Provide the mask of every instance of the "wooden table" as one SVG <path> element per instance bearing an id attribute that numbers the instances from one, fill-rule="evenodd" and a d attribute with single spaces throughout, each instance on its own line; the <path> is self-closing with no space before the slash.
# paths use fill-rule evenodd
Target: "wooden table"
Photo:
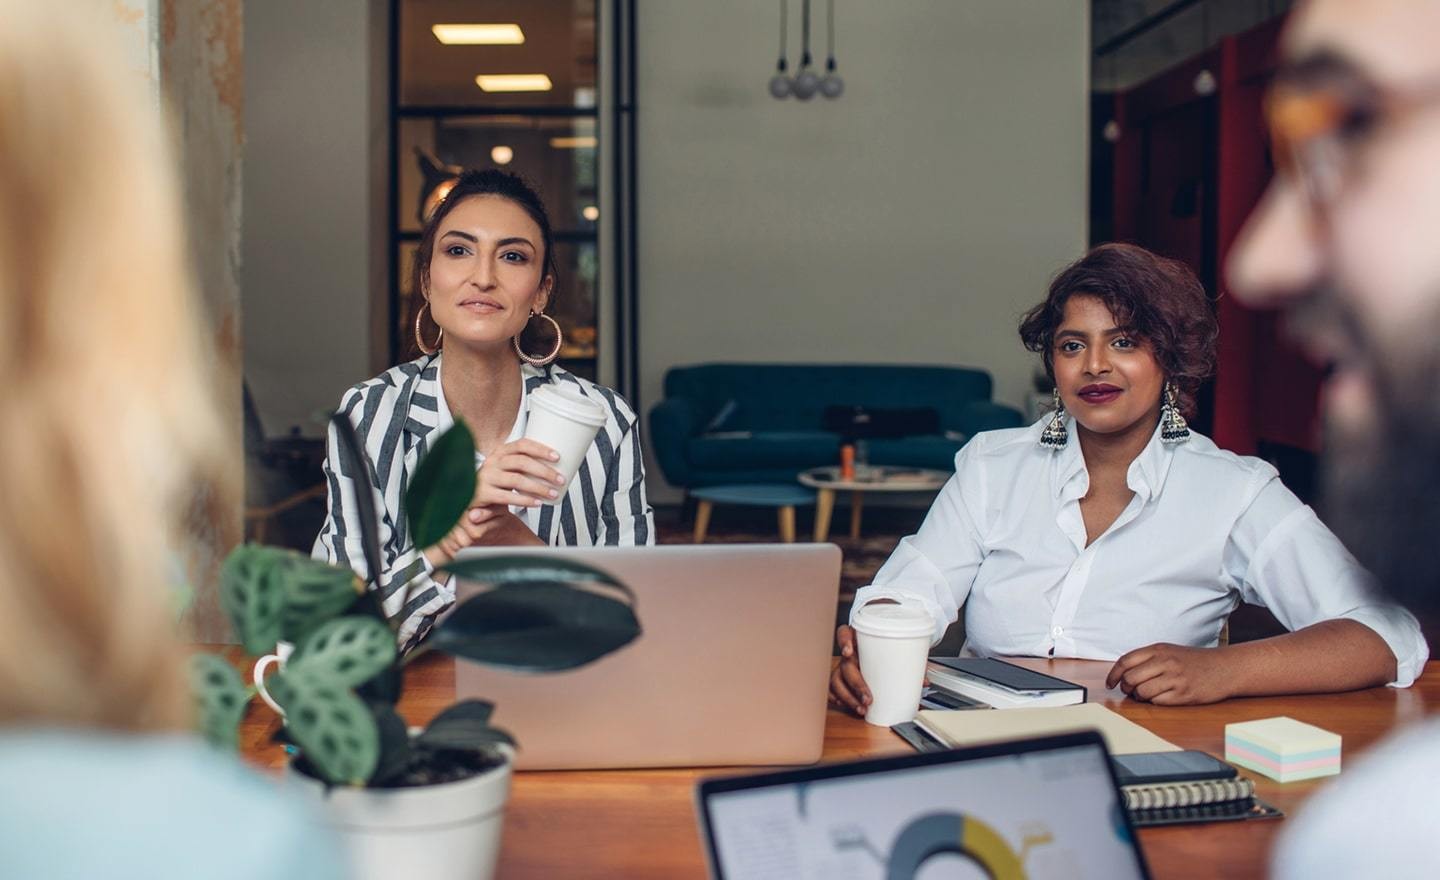
<path id="1" fill-rule="evenodd" d="M 534 771 L 517 773 L 506 815 L 499 880 L 534 878 L 704 878 L 705 870 L 694 813 L 693 788 L 702 777 L 743 772 L 734 768 L 623 771 Z M 1388 733 L 1440 711 L 1440 663 L 1432 662 L 1419 682 L 1410 689 L 1379 688 L 1336 695 L 1243 699 L 1206 707 L 1166 708 L 1136 703 L 1103 688 L 1109 664 L 1091 661 L 1023 659 L 1017 662 L 1088 686 L 1090 697 L 1180 746 L 1223 756 L 1223 726 L 1228 722 L 1286 715 L 1342 734 L 1345 767 Z M 1275 835 L 1290 823 L 1289 819 L 1143 829 L 1139 838 L 1155 878 L 1264 878 Z M 432 655 L 417 661 L 408 672 L 401 712 L 411 723 L 424 724 L 454 699 L 454 667 L 451 659 Z M 831 710 L 826 724 L 825 761 L 909 752 L 908 747 L 887 730 L 866 725 L 863 721 Z M 277 769 L 285 757 L 270 738 L 279 722 L 257 699 L 241 729 L 242 750 L 250 761 Z M 1293 817 L 1303 810 L 1305 801 L 1329 780 L 1280 784 L 1246 771 L 1257 783 L 1257 794 Z"/>

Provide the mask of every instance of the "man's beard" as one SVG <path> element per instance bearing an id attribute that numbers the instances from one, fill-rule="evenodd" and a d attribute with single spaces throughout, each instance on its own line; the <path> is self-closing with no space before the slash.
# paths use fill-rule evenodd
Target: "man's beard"
<path id="1" fill-rule="evenodd" d="M 1423 618 L 1440 619 L 1440 352 L 1390 351 L 1387 356 L 1375 359 L 1376 345 L 1361 347 L 1369 355 L 1379 421 L 1365 438 L 1331 437 L 1325 453 L 1323 503 L 1326 519 L 1344 543 L 1391 597 Z M 1423 339 L 1440 322 L 1417 328 L 1416 335 Z"/>

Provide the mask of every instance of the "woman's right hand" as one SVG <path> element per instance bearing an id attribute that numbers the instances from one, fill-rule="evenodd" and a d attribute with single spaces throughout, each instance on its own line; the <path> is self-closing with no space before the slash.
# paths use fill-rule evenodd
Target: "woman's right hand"
<path id="1" fill-rule="evenodd" d="M 553 449 L 534 440 L 523 438 L 501 445 L 486 455 L 478 474 L 476 494 L 472 504 L 478 506 L 512 506 L 535 507 L 555 500 L 564 485 L 561 474 L 553 465 L 560 457 Z"/>
<path id="2" fill-rule="evenodd" d="M 471 507 L 465 511 L 460 520 L 447 535 L 435 544 L 424 550 L 423 554 L 433 567 L 439 568 L 453 560 L 460 550 L 472 546 L 481 545 L 489 528 L 489 521 L 495 514 L 493 510 L 482 507 Z M 446 578 L 438 578 L 443 582 Z"/>
<path id="3" fill-rule="evenodd" d="M 858 656 L 858 649 L 853 628 L 848 625 L 841 625 L 837 630 L 836 637 L 840 650 L 840 660 L 831 675 L 829 693 L 831 705 L 863 717 L 872 701 L 872 695 L 862 676 Z"/>

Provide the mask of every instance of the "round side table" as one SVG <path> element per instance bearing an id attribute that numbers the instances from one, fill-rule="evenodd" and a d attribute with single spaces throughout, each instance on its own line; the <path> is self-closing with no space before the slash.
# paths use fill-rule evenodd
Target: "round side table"
<path id="1" fill-rule="evenodd" d="M 704 542 L 714 504 L 731 504 L 774 507 L 778 508 L 779 529 L 782 542 L 791 543 L 795 542 L 795 506 L 816 503 L 816 490 L 791 484 L 739 484 L 704 487 L 690 490 L 689 494 L 698 500 L 694 531 L 694 543 L 699 544 Z"/>
<path id="2" fill-rule="evenodd" d="M 847 491 L 851 492 L 851 517 L 850 538 L 860 538 L 864 494 L 871 492 L 899 493 L 904 492 L 934 492 L 939 490 L 952 475 L 947 472 L 927 469 L 887 466 L 871 466 L 849 479 L 841 479 L 839 466 L 831 466 L 811 469 L 800 473 L 798 482 L 817 491 L 814 541 L 821 542 L 827 541 L 836 491 Z"/>

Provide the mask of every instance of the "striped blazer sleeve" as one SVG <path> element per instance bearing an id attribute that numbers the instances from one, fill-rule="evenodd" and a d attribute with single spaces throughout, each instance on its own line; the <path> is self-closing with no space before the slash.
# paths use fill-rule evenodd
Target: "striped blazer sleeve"
<path id="1" fill-rule="evenodd" d="M 614 451 L 607 469 L 605 490 L 602 497 L 600 531 L 596 544 L 625 546 L 640 545 L 654 545 L 656 541 L 653 513 L 645 491 L 645 473 L 638 429 L 639 421 L 625 400 L 612 392 L 607 396 L 622 428 L 620 440 L 614 446 Z"/>
<path id="2" fill-rule="evenodd" d="M 452 589 L 432 579 L 433 567 L 407 537 L 396 498 L 403 497 L 404 473 L 399 461 L 401 451 L 391 438 L 397 436 L 391 429 L 396 420 L 393 401 L 387 401 L 379 388 L 352 388 L 342 400 L 341 410 L 355 425 L 364 449 L 372 448 L 372 439 L 379 439 L 382 456 L 363 455 L 364 474 L 350 474 L 339 451 L 338 434 L 332 426 L 327 437 L 327 455 L 323 468 L 328 491 L 326 518 L 312 552 L 313 557 L 353 569 L 374 589 L 380 591 L 384 613 L 400 623 L 396 641 L 406 650 L 426 634 L 435 615 L 454 601 Z M 382 570 L 377 576 L 369 571 L 363 552 L 360 517 L 356 500 L 356 491 L 370 491 L 374 499 Z"/>

